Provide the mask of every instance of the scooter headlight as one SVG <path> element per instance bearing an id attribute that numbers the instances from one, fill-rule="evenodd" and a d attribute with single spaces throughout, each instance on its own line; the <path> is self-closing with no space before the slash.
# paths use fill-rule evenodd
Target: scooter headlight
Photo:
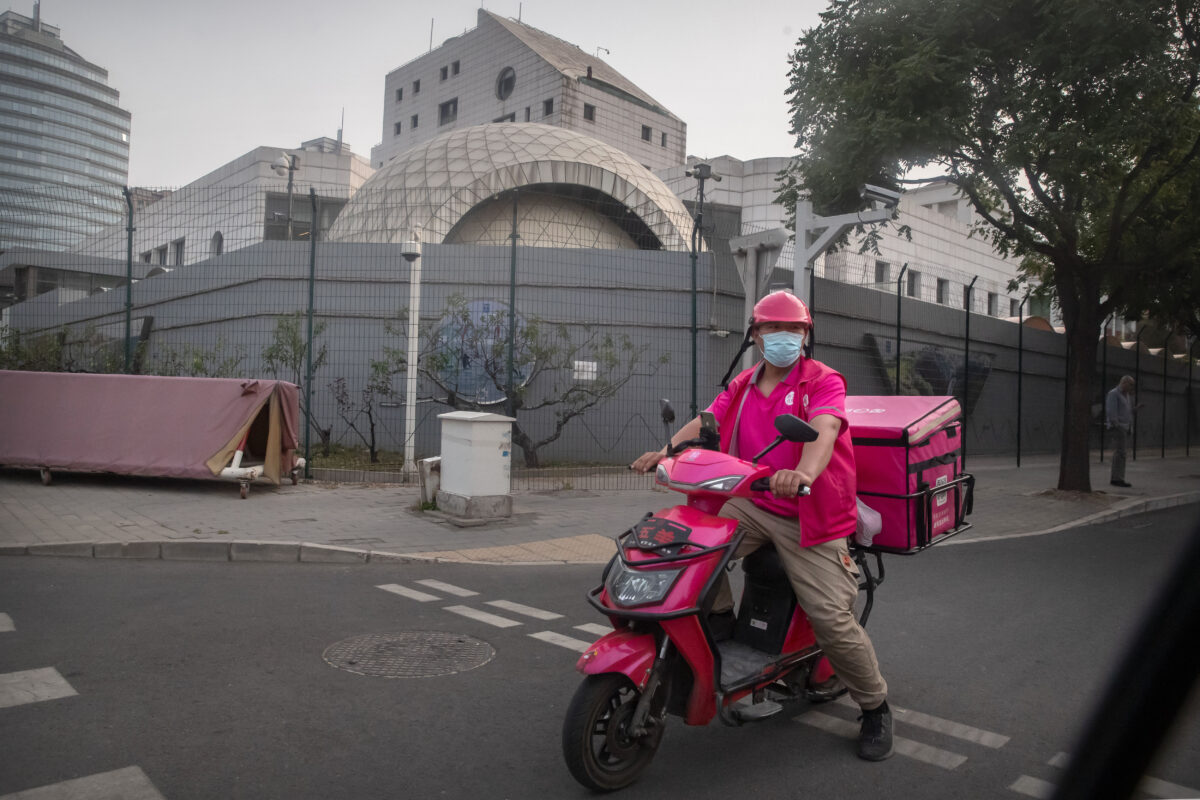
<path id="1" fill-rule="evenodd" d="M 656 468 L 655 482 L 661 484 L 669 484 L 669 476 L 666 467 L 660 463 Z"/>
<path id="2" fill-rule="evenodd" d="M 744 476 L 739 476 L 735 475 L 718 478 L 705 481 L 699 484 L 697 488 L 719 492 L 726 492 L 731 491 L 742 481 Z"/>
<path id="3" fill-rule="evenodd" d="M 636 606 L 660 602 L 666 597 L 678 576 L 682 573 L 684 569 L 634 570 L 618 560 L 605 582 L 610 599 L 619 606 Z"/>

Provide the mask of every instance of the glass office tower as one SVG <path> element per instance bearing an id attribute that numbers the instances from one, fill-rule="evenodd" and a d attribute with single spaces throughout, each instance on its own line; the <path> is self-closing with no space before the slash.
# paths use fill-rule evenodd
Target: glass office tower
<path id="1" fill-rule="evenodd" d="M 0 251 L 22 248 L 57 251 L 69 249 L 85 236 L 125 218 L 122 191 L 128 179 L 130 113 L 118 107 L 119 92 L 107 85 L 108 72 L 84 59 L 61 41 L 59 28 L 42 23 L 36 2 L 32 19 L 8 10 L 0 14 Z"/>

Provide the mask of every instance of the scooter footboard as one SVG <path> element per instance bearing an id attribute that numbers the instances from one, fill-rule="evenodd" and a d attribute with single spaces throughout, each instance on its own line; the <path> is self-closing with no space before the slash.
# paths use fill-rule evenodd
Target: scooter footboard
<path id="1" fill-rule="evenodd" d="M 583 674 L 621 673 L 627 676 L 640 690 L 645 688 L 656 657 L 656 644 L 654 635 L 649 633 L 637 633 L 627 630 L 617 630 L 605 635 L 583 653 L 577 662 L 576 669 Z"/>

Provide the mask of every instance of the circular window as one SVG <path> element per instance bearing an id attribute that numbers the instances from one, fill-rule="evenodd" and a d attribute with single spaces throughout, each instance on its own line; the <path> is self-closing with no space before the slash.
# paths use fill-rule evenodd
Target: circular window
<path id="1" fill-rule="evenodd" d="M 505 67 L 500 72 L 496 81 L 496 94 L 499 99 L 504 100 L 508 98 L 512 93 L 515 86 L 515 70 L 511 67 Z"/>

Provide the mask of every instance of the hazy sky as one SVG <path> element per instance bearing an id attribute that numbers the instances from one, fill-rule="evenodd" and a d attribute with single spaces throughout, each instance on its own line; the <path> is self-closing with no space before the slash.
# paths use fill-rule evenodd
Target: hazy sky
<path id="1" fill-rule="evenodd" d="M 570 42 L 601 57 L 688 124 L 688 154 L 707 158 L 727 154 L 743 159 L 792 154 L 786 103 L 787 59 L 802 31 L 817 24 L 823 0 L 487 0 L 280 0 L 42 0 L 42 21 L 60 28 L 64 42 L 84 58 L 109 70 L 109 84 L 120 92 L 120 106 L 132 113 L 130 185 L 173 187 L 183 185 L 257 146 L 297 147 L 302 140 L 335 135 L 345 108 L 344 139 L 364 158 L 381 138 L 385 74 L 429 50 L 432 20 L 433 46 L 476 26 L 478 7 L 520 20 Z M 31 17 L 34 0 L 0 0 L 0 6 Z"/>

